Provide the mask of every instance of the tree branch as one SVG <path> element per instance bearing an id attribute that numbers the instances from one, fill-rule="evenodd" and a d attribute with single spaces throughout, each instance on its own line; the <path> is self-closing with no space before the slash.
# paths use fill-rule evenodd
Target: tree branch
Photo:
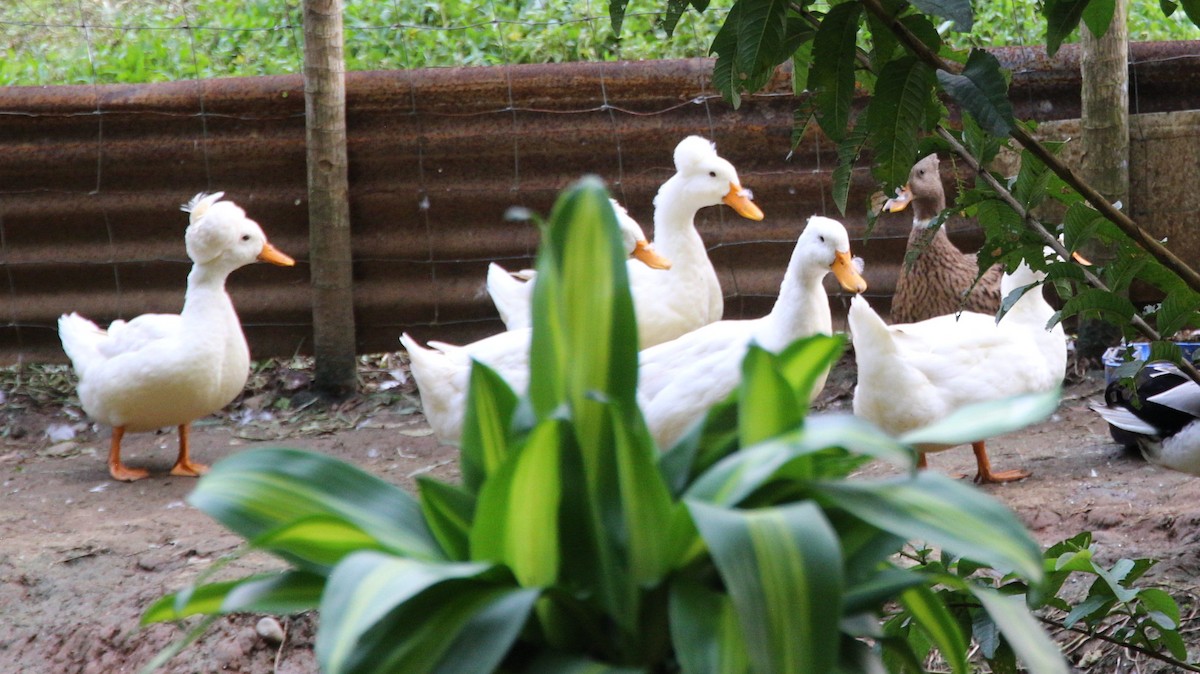
<path id="1" fill-rule="evenodd" d="M 1200 672 L 1200 667 L 1187 663 L 1131 643 L 1124 642 L 1103 633 L 1089 631 L 1072 626 L 1068 627 L 1057 621 L 1041 616 L 1036 616 L 1042 623 L 1102 641 L 1130 650 L 1190 672 Z"/>
<path id="2" fill-rule="evenodd" d="M 1200 274 L 1141 228 L 1126 215 L 1116 208 L 1020 125 L 1014 125 L 1011 134 L 1013 138 L 1080 194 L 1099 212 L 1114 224 L 1165 267 L 1172 271 L 1194 291 L 1200 293 Z M 914 55 L 934 68 L 959 75 L 962 69 L 958 64 L 944 60 L 924 43 L 894 16 L 890 16 L 879 0 L 862 0 L 864 7 L 886 25 Z"/>

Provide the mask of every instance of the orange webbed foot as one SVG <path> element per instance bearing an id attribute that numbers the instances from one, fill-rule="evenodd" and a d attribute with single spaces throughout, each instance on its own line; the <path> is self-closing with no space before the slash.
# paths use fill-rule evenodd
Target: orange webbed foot
<path id="1" fill-rule="evenodd" d="M 177 462 L 170 471 L 170 475 L 177 476 L 199 477 L 205 474 L 209 471 L 209 466 L 203 464 L 187 461 L 189 462 Z"/>
<path id="2" fill-rule="evenodd" d="M 149 477 L 149 473 L 146 469 L 131 468 L 123 464 L 117 463 L 109 466 L 110 474 L 113 479 L 120 481 L 131 482 Z"/>
<path id="3" fill-rule="evenodd" d="M 978 484 L 993 484 L 1011 482 L 1021 480 L 1031 476 L 1031 472 L 1026 470 L 1014 469 L 1000 472 L 990 472 L 986 475 L 978 474 L 974 477 L 974 482 Z"/>

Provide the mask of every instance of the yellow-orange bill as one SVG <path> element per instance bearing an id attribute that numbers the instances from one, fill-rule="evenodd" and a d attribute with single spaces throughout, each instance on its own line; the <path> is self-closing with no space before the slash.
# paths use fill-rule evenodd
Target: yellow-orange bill
<path id="1" fill-rule="evenodd" d="M 670 260 L 656 252 L 646 240 L 638 240 L 631 256 L 653 269 L 667 270 L 671 268 L 671 264 Z"/>
<path id="2" fill-rule="evenodd" d="M 265 242 L 257 260 L 281 266 L 293 266 L 295 263 L 294 259 L 280 251 L 269 243 Z"/>
<path id="3" fill-rule="evenodd" d="M 723 198 L 723 202 L 732 208 L 740 215 L 748 219 L 759 221 L 763 219 L 764 215 L 760 208 L 752 201 L 749 193 L 739 185 L 731 182 L 730 185 L 730 190 Z"/>
<path id="4" fill-rule="evenodd" d="M 892 213 L 904 210 L 913 199 L 913 195 L 909 185 L 905 185 L 898 191 L 896 196 L 886 201 L 883 207 L 883 211 Z"/>
<path id="5" fill-rule="evenodd" d="M 844 289 L 850 292 L 861 293 L 867 289 L 867 284 L 855 267 L 849 251 L 837 251 L 831 269 L 837 279 Z"/>

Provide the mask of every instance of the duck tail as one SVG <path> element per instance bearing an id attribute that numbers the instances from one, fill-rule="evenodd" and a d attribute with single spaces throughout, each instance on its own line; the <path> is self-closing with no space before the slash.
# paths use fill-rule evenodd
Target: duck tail
<path id="1" fill-rule="evenodd" d="M 522 281 L 496 263 L 489 263 L 486 285 L 489 295 L 507 329 L 526 327 L 530 324 L 529 316 L 530 290 L 526 285 L 527 281 Z"/>
<path id="2" fill-rule="evenodd" d="M 891 353 L 895 351 L 895 344 L 888 326 L 870 305 L 862 295 L 858 294 L 852 298 L 848 316 L 848 325 L 855 351 L 856 359 L 884 353 Z"/>
<path id="3" fill-rule="evenodd" d="M 77 312 L 61 315 L 58 321 L 59 334 L 62 345 L 77 374 L 82 377 L 85 371 L 93 364 L 105 360 L 99 349 L 100 342 L 107 336 L 107 332 L 99 327 L 93 322 L 81 316 Z"/>
<path id="4" fill-rule="evenodd" d="M 1132 433 L 1143 435 L 1154 436 L 1160 434 L 1157 429 L 1138 417 L 1128 408 L 1118 405 L 1111 406 L 1107 405 L 1091 404 L 1090 408 L 1100 416 L 1108 423 L 1113 426 Z"/>

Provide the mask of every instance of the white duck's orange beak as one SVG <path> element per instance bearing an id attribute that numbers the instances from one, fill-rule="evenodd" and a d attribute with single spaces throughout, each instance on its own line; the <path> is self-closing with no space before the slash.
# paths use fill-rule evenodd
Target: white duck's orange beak
<path id="1" fill-rule="evenodd" d="M 666 270 L 671 268 L 671 264 L 670 260 L 656 252 L 650 243 L 643 239 L 637 241 L 631 256 L 644 264 L 653 269 Z"/>
<path id="2" fill-rule="evenodd" d="M 863 293 L 867 288 L 867 284 L 856 268 L 849 251 L 836 251 L 834 261 L 830 269 L 844 289 L 854 293 Z"/>
<path id="3" fill-rule="evenodd" d="M 727 205 L 734 209 L 738 214 L 748 219 L 756 221 L 761 221 L 764 215 L 760 208 L 752 202 L 752 198 L 749 192 L 736 183 L 730 182 L 730 191 L 723 197 L 722 201 Z"/>
<path id="4" fill-rule="evenodd" d="M 263 248 L 257 258 L 260 261 L 266 262 L 280 266 L 294 266 L 295 262 L 293 258 L 283 253 L 269 243 L 264 242 Z"/>
<path id="5" fill-rule="evenodd" d="M 913 195 L 910 186 L 906 184 L 898 191 L 896 196 L 886 201 L 883 207 L 883 211 L 891 213 L 898 212 L 904 210 L 913 199 Z"/>

